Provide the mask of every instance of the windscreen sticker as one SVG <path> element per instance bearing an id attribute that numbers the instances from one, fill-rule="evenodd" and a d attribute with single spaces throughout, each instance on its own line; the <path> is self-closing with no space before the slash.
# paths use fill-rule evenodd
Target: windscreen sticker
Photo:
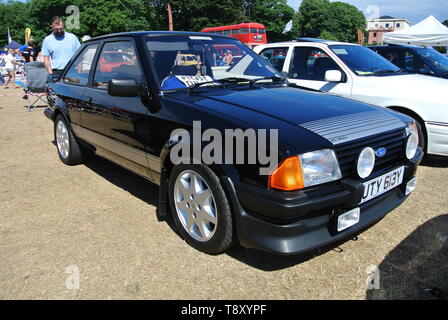
<path id="1" fill-rule="evenodd" d="M 184 84 L 185 86 L 190 87 L 193 85 L 200 83 L 209 82 L 214 80 L 209 76 L 181 76 L 177 75 L 176 78 Z"/>
<path id="2" fill-rule="evenodd" d="M 333 49 L 334 52 L 338 55 L 347 55 L 348 53 L 346 49 L 340 48 L 336 48 L 338 49 Z"/>
<path id="3" fill-rule="evenodd" d="M 210 37 L 200 36 L 190 36 L 188 37 L 192 40 L 211 40 L 209 41 L 214 40 Z"/>

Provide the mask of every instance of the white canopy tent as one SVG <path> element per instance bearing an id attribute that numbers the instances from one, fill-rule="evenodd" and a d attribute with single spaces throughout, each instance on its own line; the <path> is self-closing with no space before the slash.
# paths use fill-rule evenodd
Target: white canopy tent
<path id="1" fill-rule="evenodd" d="M 429 16 L 429 17 L 415 25 L 407 29 L 383 34 L 383 42 L 391 44 L 407 44 L 425 46 L 448 46 L 448 28 L 441 23 L 433 16 Z"/>

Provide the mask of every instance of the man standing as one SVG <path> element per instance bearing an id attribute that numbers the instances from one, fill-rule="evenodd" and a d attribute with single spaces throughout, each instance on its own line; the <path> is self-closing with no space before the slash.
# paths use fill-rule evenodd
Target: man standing
<path id="1" fill-rule="evenodd" d="M 42 51 L 44 58 L 44 63 L 48 73 L 57 76 L 59 75 L 80 46 L 80 42 L 75 35 L 64 31 L 64 25 L 62 19 L 57 16 L 52 18 L 51 25 L 53 33 L 46 37 L 43 42 Z"/>

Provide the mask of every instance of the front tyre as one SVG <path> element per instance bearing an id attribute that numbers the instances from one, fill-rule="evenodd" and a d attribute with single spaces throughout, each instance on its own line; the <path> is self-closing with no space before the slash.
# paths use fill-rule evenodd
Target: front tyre
<path id="1" fill-rule="evenodd" d="M 60 113 L 56 118 L 54 125 L 54 136 L 60 160 L 67 165 L 74 165 L 82 163 L 86 159 L 82 152 L 81 148 L 66 121 L 64 117 Z"/>
<path id="2" fill-rule="evenodd" d="M 169 194 L 171 210 L 173 217 L 180 232 L 188 244 L 200 251 L 210 254 L 216 254 L 224 252 L 234 244 L 236 238 L 230 206 L 226 195 L 216 174 L 208 167 L 204 165 L 177 165 L 172 170 L 169 183 Z"/>

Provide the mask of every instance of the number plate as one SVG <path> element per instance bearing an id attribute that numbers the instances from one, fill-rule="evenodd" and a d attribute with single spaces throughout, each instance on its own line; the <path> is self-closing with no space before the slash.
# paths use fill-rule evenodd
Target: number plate
<path id="1" fill-rule="evenodd" d="M 360 203 L 361 204 L 381 195 L 401 184 L 402 184 L 404 175 L 404 166 L 403 166 L 377 178 L 364 183 L 364 195 Z"/>

